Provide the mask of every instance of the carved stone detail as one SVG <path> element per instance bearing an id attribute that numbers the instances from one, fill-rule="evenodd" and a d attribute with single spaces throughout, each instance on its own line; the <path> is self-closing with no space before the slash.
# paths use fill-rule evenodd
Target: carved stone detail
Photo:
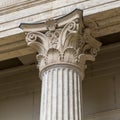
<path id="1" fill-rule="evenodd" d="M 43 30 L 39 30 L 30 32 L 29 31 L 27 32 L 26 41 L 29 46 L 31 46 L 35 47 L 36 50 L 37 48 L 38 53 L 37 57 L 39 69 L 41 70 L 45 67 L 52 64 L 64 63 L 69 64 L 69 63 L 75 65 L 79 66 L 80 68 L 84 70 L 85 68 L 85 62 L 86 60 L 90 60 L 94 61 L 100 46 L 101 46 L 101 43 L 95 40 L 95 39 L 91 34 L 90 29 L 85 27 L 83 21 L 82 16 L 82 12 L 78 10 L 75 11 L 67 16 L 57 20 L 49 20 L 45 23 L 43 23 L 43 26 L 47 29 Z"/>
<path id="2" fill-rule="evenodd" d="M 55 20 L 49 20 L 45 23 L 40 23 L 29 25 L 31 24 L 22 24 L 21 26 L 27 34 L 26 37 L 26 41 L 29 46 L 33 46 L 38 52 L 37 56 L 39 71 L 40 69 L 40 76 L 42 80 L 42 86 L 41 107 L 41 111 L 40 120 L 70 120 L 83 120 L 82 109 L 82 100 L 81 98 L 82 94 L 81 90 L 82 86 L 82 81 L 84 77 L 84 71 L 86 67 L 85 62 L 87 61 L 85 60 L 90 60 L 94 61 L 100 46 L 101 46 L 101 43 L 95 40 L 95 39 L 91 34 L 90 29 L 85 27 L 83 23 L 82 15 L 82 11 L 78 10 L 76 10 L 70 14 L 69 15 L 59 19 Z"/>

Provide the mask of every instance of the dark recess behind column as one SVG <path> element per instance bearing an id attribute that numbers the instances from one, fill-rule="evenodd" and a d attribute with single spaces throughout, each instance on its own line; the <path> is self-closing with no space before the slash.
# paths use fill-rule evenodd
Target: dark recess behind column
<path id="1" fill-rule="evenodd" d="M 21 61 L 17 58 L 11 58 L 13 59 L 9 59 L 4 61 L 0 61 L 0 70 L 8 69 L 13 67 L 17 67 L 23 65 Z"/>

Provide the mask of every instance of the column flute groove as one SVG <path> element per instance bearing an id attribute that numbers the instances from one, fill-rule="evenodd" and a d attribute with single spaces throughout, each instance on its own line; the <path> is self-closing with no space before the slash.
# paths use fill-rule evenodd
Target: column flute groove
<path id="1" fill-rule="evenodd" d="M 75 120 L 79 120 L 78 117 L 79 119 L 78 114 L 78 93 L 77 89 L 78 91 L 77 85 L 78 85 L 77 81 L 77 77 L 75 71 L 74 74 L 74 90 L 75 88 L 74 95 L 74 100 L 75 112 L 76 110 L 75 115 Z"/>
<path id="2" fill-rule="evenodd" d="M 66 114 L 64 114 L 64 120 L 69 120 L 68 116 L 69 112 L 68 114 L 69 110 L 68 102 L 69 104 L 68 98 L 69 94 L 68 87 L 69 83 L 68 85 L 68 68 L 64 69 L 64 75 L 65 73 L 64 77 L 65 81 L 64 79 L 64 112 L 65 110 Z"/>
<path id="3" fill-rule="evenodd" d="M 81 82 L 78 75 L 78 77 L 77 77 L 78 79 L 78 99 L 79 111 L 78 109 L 79 113 L 79 120 L 82 120 L 82 115 L 81 106 L 82 108 L 81 103 L 81 98 L 80 100 L 81 96 L 80 98 L 81 94 L 81 90 L 80 92 L 81 86 L 80 82 Z"/>
<path id="4" fill-rule="evenodd" d="M 47 113 L 47 111 L 48 107 L 47 109 L 48 105 L 48 91 L 49 79 L 49 71 L 47 71 L 47 80 L 46 78 L 47 87 L 45 88 L 46 90 L 46 96 L 45 94 L 46 98 L 46 106 L 44 106 L 45 108 L 44 114 L 45 116 L 44 115 L 45 119 L 43 120 L 47 120 L 47 116 L 48 118 Z M 41 111 L 40 110 L 40 112 L 41 112 Z"/>
<path id="5" fill-rule="evenodd" d="M 54 75 L 53 77 L 54 73 L 53 75 L 54 70 L 53 68 L 52 72 L 52 76 L 51 83 L 51 114 L 50 112 L 51 116 L 51 119 L 49 120 L 52 120 L 52 113 L 53 105 L 52 107 L 53 103 L 52 100 L 53 102 L 53 83 Z"/>
<path id="6" fill-rule="evenodd" d="M 57 71 L 58 70 L 54 69 L 53 76 L 53 95 L 52 108 L 52 114 L 53 112 L 52 116 L 52 120 L 56 119 L 57 109 L 56 104 L 57 106 L 57 99 L 58 101 L 57 96 Z M 55 98 L 56 98 L 56 99 L 55 100 Z"/>
<path id="7" fill-rule="evenodd" d="M 64 120 L 64 68 L 62 71 L 62 97 L 63 95 L 62 99 L 63 103 L 62 104 L 62 109 L 63 107 L 62 112 L 62 120 Z"/>

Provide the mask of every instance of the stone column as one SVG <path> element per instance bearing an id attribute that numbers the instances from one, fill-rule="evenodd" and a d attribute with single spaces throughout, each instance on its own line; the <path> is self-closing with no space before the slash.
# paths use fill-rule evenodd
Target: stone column
<path id="1" fill-rule="evenodd" d="M 21 28 L 26 32 L 26 41 L 29 46 L 33 46 L 37 51 L 38 52 L 37 57 L 39 71 L 39 75 L 42 81 L 42 90 L 41 103 L 40 116 L 40 120 L 83 120 L 82 111 L 82 81 L 84 77 L 84 72 L 86 68 L 86 63 L 85 65 L 86 60 L 90 60 L 94 61 L 100 46 L 101 46 L 101 43 L 95 40 L 93 36 L 91 35 L 90 30 L 90 29 L 85 27 L 83 21 L 82 15 L 82 11 L 78 10 L 75 10 L 70 14 L 61 18 L 54 20 L 48 20 L 48 21 L 44 23 L 26 24 L 21 24 Z"/>
<path id="2" fill-rule="evenodd" d="M 42 94 L 41 105 L 41 109 L 40 120 L 81 120 L 81 92 L 81 79 L 79 74 L 79 70 L 77 67 L 65 64 L 57 64 L 59 65 L 55 65 L 48 67 L 42 71 L 41 75 L 42 81 Z"/>

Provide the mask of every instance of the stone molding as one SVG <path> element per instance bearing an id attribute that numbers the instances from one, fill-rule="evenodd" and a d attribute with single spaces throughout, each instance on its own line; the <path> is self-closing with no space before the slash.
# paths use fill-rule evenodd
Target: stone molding
<path id="1" fill-rule="evenodd" d="M 9 9 L 7 9 L 10 13 L 5 14 L 0 16 L 0 32 L 1 30 L 0 38 L 4 38 L 4 37 L 13 35 L 23 33 L 22 30 L 19 29 L 19 24 L 23 22 L 29 23 L 33 22 L 44 21 L 47 19 L 52 18 L 57 18 L 58 16 L 62 16 L 68 13 L 77 8 L 78 9 L 82 9 L 84 12 L 84 16 L 87 17 L 88 15 L 90 19 L 87 22 L 89 21 L 91 23 L 87 23 L 94 28 L 95 28 L 97 24 L 97 29 L 93 30 L 92 32 L 95 37 L 97 37 L 110 34 L 113 33 L 119 32 L 120 31 L 119 28 L 120 24 L 119 24 L 116 22 L 112 20 L 113 18 L 112 19 L 113 15 L 115 17 L 116 15 L 119 16 L 120 1 L 112 0 L 102 0 L 104 1 L 96 0 L 95 0 L 94 4 L 91 0 L 69 0 L 69 2 L 66 1 L 68 0 L 54 0 L 54 1 L 43 4 L 38 3 L 38 4 L 32 7 L 31 8 L 29 4 L 26 4 L 26 6 L 22 5 L 17 6 L 21 8 L 21 9 L 13 7 L 13 8 L 15 11 L 14 12 L 10 12 L 11 10 Z M 103 22 L 104 23 L 104 16 L 105 16 L 107 21 L 105 24 L 104 33 L 102 29 L 103 24 L 98 25 L 100 24 L 99 23 L 98 19 L 103 19 L 102 23 Z M 107 10 L 113 11 L 109 13 L 108 14 Z M 110 20 L 112 24 L 113 25 L 109 24 L 108 24 Z M 94 13 L 96 17 L 94 19 Z M 103 12 L 102 15 L 101 14 L 100 16 L 101 12 Z M 106 24 L 108 28 L 110 29 L 106 28 Z M 37 2 L 41 2 L 39 1 L 37 0 Z M 98 18 L 97 20 L 96 22 L 96 18 Z M 31 3 L 34 4 L 34 3 L 35 2 Z M 4 10 L 1 11 L 4 12 Z M 115 24 L 113 24 L 114 22 L 115 22 Z M 116 23 L 117 23 L 117 25 L 115 25 Z M 103 14 L 105 13 L 105 15 Z M 119 10 L 116 10 L 117 9 Z"/>
<path id="2" fill-rule="evenodd" d="M 12 0 L 5 0 L 1 2 L 0 7 L 0 13 L 1 15 L 8 14 L 12 12 L 16 12 L 16 10 L 22 10 L 26 8 L 27 7 L 28 8 L 33 7 L 39 4 L 41 5 L 45 3 L 47 3 L 55 0 L 48 0 L 50 1 L 46 0 L 28 0 L 30 1 L 26 0 L 19 0 L 21 1 L 16 0 L 10 1 Z"/>
<path id="3" fill-rule="evenodd" d="M 67 64 L 68 63 L 75 65 L 75 66 L 79 66 L 82 71 L 84 71 L 86 67 L 85 62 L 87 61 L 85 60 L 90 60 L 94 61 L 100 46 L 101 46 L 101 43 L 95 40 L 95 39 L 91 34 L 91 33 L 90 29 L 85 27 L 83 20 L 83 14 L 81 10 L 76 9 L 76 10 L 71 13 L 68 15 L 63 17 L 56 20 L 48 20 L 48 21 L 44 23 L 26 24 L 21 24 L 20 27 L 21 28 L 26 32 L 26 41 L 29 46 L 32 46 L 37 50 L 38 54 L 37 56 L 38 64 L 40 71 L 45 67 L 52 64 L 65 63 Z"/>

